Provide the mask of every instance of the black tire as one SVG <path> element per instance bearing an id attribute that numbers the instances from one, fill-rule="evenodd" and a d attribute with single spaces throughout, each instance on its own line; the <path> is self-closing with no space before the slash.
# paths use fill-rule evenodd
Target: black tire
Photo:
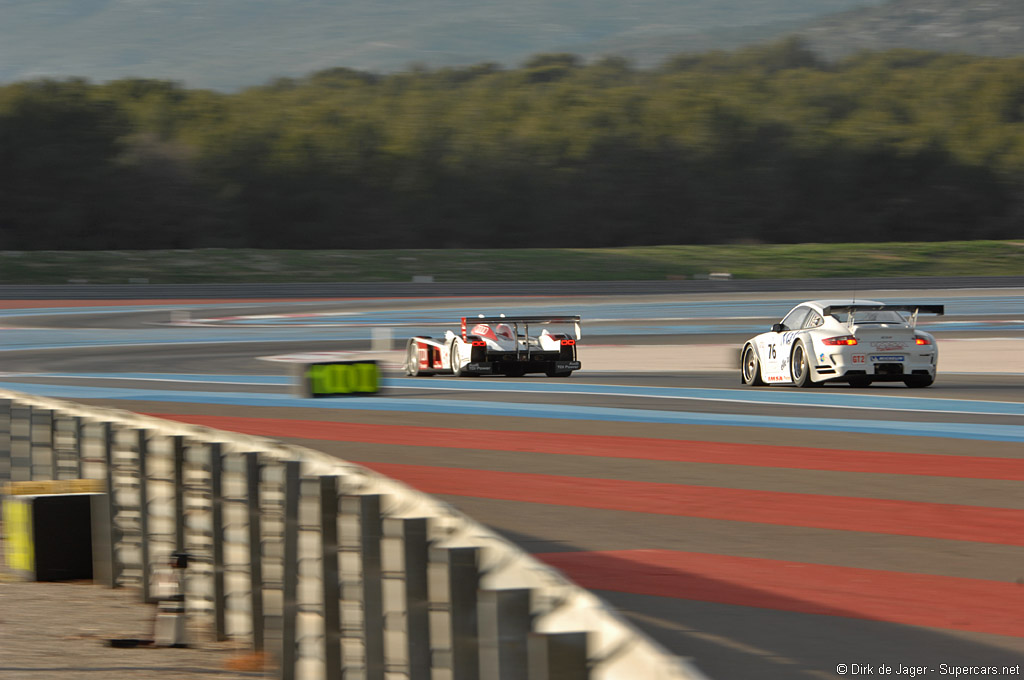
<path id="1" fill-rule="evenodd" d="M 547 377 L 558 378 L 563 378 L 571 376 L 572 371 L 560 371 L 553 369 L 546 369 L 545 373 Z"/>
<path id="2" fill-rule="evenodd" d="M 928 375 L 914 375 L 903 378 L 905 385 L 910 388 L 925 388 L 931 386 L 934 381 L 934 376 Z"/>
<path id="3" fill-rule="evenodd" d="M 460 364 L 458 360 L 456 349 L 456 341 L 453 340 L 449 348 L 450 362 L 450 366 L 452 373 L 455 377 L 462 377 L 468 374 Z"/>
<path id="4" fill-rule="evenodd" d="M 791 353 L 790 364 L 791 377 L 794 385 L 803 388 L 815 386 L 811 378 L 811 371 L 807 357 L 806 351 L 802 341 L 797 341 Z"/>
<path id="5" fill-rule="evenodd" d="M 862 376 L 858 375 L 853 377 L 848 378 L 848 381 L 851 386 L 857 388 L 864 388 L 870 386 L 872 383 L 872 379 L 866 376 Z"/>
<path id="6" fill-rule="evenodd" d="M 760 386 L 765 384 L 761 376 L 759 362 L 756 352 L 753 346 L 749 345 L 743 350 L 741 370 L 741 381 L 743 385 Z"/>
<path id="7" fill-rule="evenodd" d="M 415 339 L 410 339 L 408 343 L 403 367 L 406 375 L 412 377 L 417 377 L 420 373 L 418 353 Z"/>

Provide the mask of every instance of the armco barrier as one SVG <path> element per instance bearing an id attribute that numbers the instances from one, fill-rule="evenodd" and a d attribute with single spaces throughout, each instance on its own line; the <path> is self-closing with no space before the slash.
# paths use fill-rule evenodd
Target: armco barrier
<path id="1" fill-rule="evenodd" d="M 370 680 L 703 680 L 697 668 L 656 645 L 591 594 L 448 505 L 366 469 L 302 447 L 143 416 L 0 390 L 0 483 L 78 478 L 104 480 L 110 529 L 108 586 L 137 586 L 146 602 L 158 599 L 172 553 L 187 552 L 191 557 L 184 581 L 189 631 L 243 644 L 270 654 L 281 680 L 337 680 L 343 677 Z"/>

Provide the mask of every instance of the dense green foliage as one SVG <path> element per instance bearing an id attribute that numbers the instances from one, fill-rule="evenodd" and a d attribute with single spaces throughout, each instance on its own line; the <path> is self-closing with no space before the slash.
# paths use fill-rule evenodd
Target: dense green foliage
<path id="1" fill-rule="evenodd" d="M 100 85 L 77 80 L 27 82 L 0 88 L 0 249 L 137 249 L 223 246 L 270 248 L 524 247 L 766 242 L 828 242 L 1015 238 L 1024 235 L 1024 59 L 996 59 L 902 51 L 863 55 L 827 66 L 793 40 L 768 47 L 676 57 L 657 70 L 637 70 L 618 58 L 585 64 L 571 54 L 538 55 L 514 71 L 486 64 L 460 69 L 424 70 L 384 76 L 337 68 L 228 95 L 149 80 L 123 80 Z"/>

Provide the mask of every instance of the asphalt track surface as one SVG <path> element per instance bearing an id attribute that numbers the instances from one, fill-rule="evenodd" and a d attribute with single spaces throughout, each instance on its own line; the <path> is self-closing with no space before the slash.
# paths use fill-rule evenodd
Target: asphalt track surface
<path id="1" fill-rule="evenodd" d="M 598 593 L 671 651 L 690 658 L 712 678 L 839 678 L 856 671 L 926 667 L 915 677 L 957 677 L 987 670 L 990 678 L 1024 673 L 1024 353 L 1024 289 L 857 293 L 859 298 L 944 302 L 948 316 L 923 322 L 939 339 L 942 372 L 933 388 L 827 386 L 821 389 L 741 388 L 730 348 L 776 320 L 796 302 L 822 296 L 805 292 L 500 299 L 201 301 L 0 301 L 0 386 L 288 440 L 359 462 L 445 499 Z M 292 372 L 303 352 L 366 352 L 372 328 L 392 328 L 396 339 L 456 326 L 460 314 L 582 313 L 581 371 L 567 380 L 389 376 L 384 393 L 368 399 L 307 400 L 291 395 Z M 398 352 L 366 354 L 394 364 Z"/>

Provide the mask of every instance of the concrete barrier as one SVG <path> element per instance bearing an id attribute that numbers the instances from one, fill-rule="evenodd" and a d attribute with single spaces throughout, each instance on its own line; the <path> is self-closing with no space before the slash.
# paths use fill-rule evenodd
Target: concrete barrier
<path id="1" fill-rule="evenodd" d="M 191 556 L 184 583 L 189 632 L 242 643 L 274 656 L 281 680 L 334 678 L 463 680 L 488 679 L 700 680 L 705 677 L 689 662 L 674 656 L 641 633 L 600 600 L 485 527 L 438 500 L 368 470 L 316 451 L 271 440 L 0 390 L 0 483 L 84 478 L 104 481 L 111 532 L 108 585 L 139 587 L 143 600 L 155 601 L 172 555 L 184 552 Z"/>

